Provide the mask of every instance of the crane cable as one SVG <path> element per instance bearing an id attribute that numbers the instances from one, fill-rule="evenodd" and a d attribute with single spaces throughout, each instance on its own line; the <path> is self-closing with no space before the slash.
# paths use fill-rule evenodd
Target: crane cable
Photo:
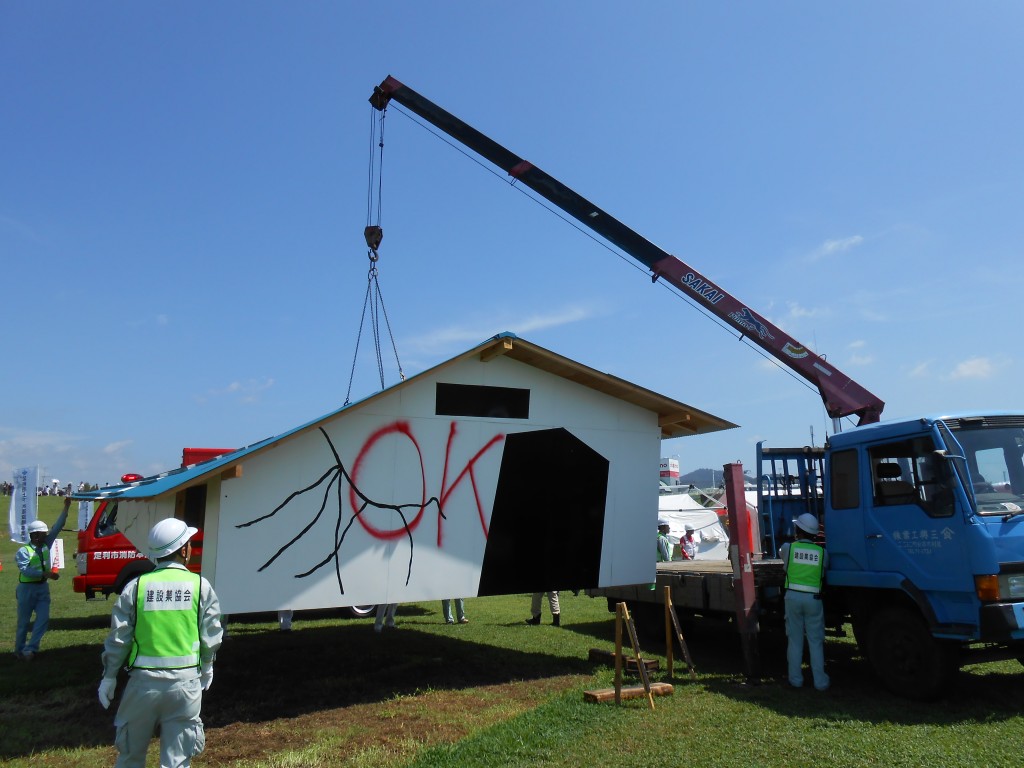
<path id="1" fill-rule="evenodd" d="M 380 321 L 382 317 L 390 340 L 400 378 L 404 382 L 405 376 L 399 358 L 394 337 L 381 293 L 377 264 L 379 257 L 378 251 L 383 235 L 381 223 L 382 199 L 382 180 L 384 137 L 384 112 L 379 112 L 371 107 L 370 119 L 370 148 L 368 168 L 367 215 L 364 237 L 367 247 L 367 255 L 370 265 L 367 276 L 367 286 L 356 341 L 344 406 L 349 405 L 360 343 L 364 325 L 369 314 L 377 367 L 381 390 L 385 388 L 384 366 L 381 345 L 381 332 Z"/>

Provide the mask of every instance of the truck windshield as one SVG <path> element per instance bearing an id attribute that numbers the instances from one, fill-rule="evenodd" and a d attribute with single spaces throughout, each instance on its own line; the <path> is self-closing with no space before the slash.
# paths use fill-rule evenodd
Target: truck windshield
<path id="1" fill-rule="evenodd" d="M 962 447 L 976 501 L 978 513 L 984 515 L 1000 515 L 1024 513 L 1024 424 L 1019 418 L 965 418 L 947 423 Z"/>
<path id="2" fill-rule="evenodd" d="M 104 537 L 113 535 L 119 533 L 117 522 L 118 503 L 106 501 L 97 512 L 98 519 L 95 530 L 97 537 Z"/>

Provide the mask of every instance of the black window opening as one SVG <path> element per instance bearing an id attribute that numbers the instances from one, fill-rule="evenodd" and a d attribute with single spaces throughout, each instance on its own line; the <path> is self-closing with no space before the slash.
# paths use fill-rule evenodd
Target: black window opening
<path id="1" fill-rule="evenodd" d="M 443 383 L 436 383 L 435 415 L 451 416 L 482 417 L 518 419 L 529 419 L 530 389 Z"/>

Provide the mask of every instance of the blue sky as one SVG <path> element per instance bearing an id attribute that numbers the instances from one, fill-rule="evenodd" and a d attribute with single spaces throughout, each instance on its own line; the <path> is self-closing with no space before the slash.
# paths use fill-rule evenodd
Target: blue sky
<path id="1" fill-rule="evenodd" d="M 1017 293 L 1022 283 L 1024 155 L 1019 87 L 1024 70 L 1024 7 L 1013 3 L 582 3 L 86 3 L 59 2 L 0 4 L 0 252 L 4 269 L 3 332 L 7 353 L 0 390 L 0 476 L 32 463 L 63 482 L 115 482 L 126 470 L 149 474 L 176 466 L 183 446 L 238 447 L 287 430 L 341 406 L 347 391 L 369 267 L 362 232 L 366 217 L 371 89 L 389 73 L 586 196 L 655 243 L 694 266 L 888 402 L 884 417 L 1020 406 Z M 751 468 L 756 441 L 779 447 L 822 442 L 831 427 L 817 395 L 640 272 L 392 109 L 385 122 L 380 283 L 403 369 L 413 375 L 504 330 L 737 423 L 741 429 L 665 443 L 685 471 L 739 460 Z M 380 388 L 365 334 L 352 391 L 355 399 Z M 385 357 L 386 384 L 397 381 L 396 363 Z"/>

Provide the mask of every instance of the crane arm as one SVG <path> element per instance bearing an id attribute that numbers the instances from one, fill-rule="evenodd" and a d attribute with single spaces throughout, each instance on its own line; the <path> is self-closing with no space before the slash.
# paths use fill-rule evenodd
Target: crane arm
<path id="1" fill-rule="evenodd" d="M 884 402 L 689 265 L 655 245 L 559 181 L 470 126 L 389 75 L 374 91 L 369 101 L 376 109 L 383 110 L 393 100 L 495 165 L 641 263 L 651 271 L 653 280 L 663 279 L 816 387 L 831 419 L 857 415 L 860 425 L 877 422 L 884 407 Z"/>

